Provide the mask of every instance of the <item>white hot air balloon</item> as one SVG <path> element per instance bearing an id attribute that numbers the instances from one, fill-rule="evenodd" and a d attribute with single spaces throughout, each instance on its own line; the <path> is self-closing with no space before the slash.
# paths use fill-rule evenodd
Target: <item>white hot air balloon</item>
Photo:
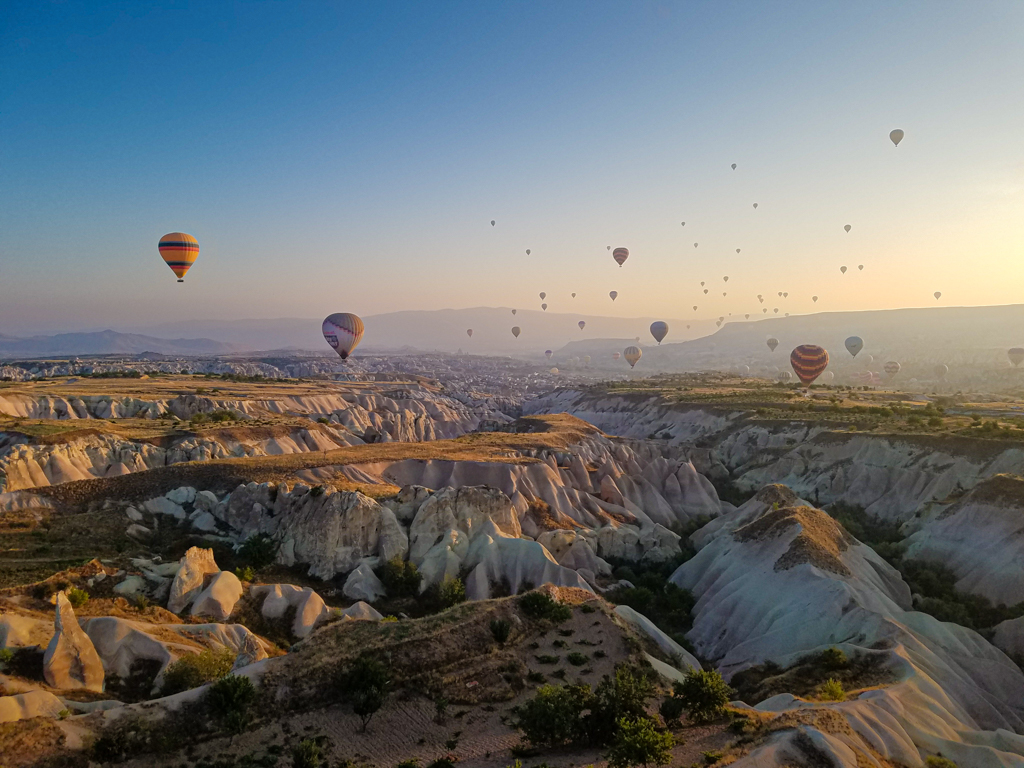
<path id="1" fill-rule="evenodd" d="M 901 129 L 895 129 L 890 132 L 889 137 L 896 147 L 904 137 L 904 131 Z"/>
<path id="2" fill-rule="evenodd" d="M 364 325 L 359 317 L 350 313 L 336 313 L 327 317 L 322 324 L 322 332 L 325 339 L 328 343 L 338 354 L 345 361 L 361 341 L 364 331 Z"/>

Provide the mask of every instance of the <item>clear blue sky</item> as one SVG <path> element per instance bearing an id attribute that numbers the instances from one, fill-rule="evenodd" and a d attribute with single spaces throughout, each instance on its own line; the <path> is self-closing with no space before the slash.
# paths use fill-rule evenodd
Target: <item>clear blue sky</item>
<path id="1" fill-rule="evenodd" d="M 708 317 L 781 306 L 785 312 L 928 305 L 937 289 L 951 305 L 1024 301 L 1024 2 L 758 2 L 477 2 L 15 3 L 0 3 L 0 333 L 20 334 L 110 327 L 127 331 L 181 318 L 321 317 L 336 310 L 369 314 L 411 308 L 539 305 L 538 291 L 547 291 L 552 309 L 568 310 L 571 290 L 582 313 Z M 196 235 L 203 251 L 182 286 L 156 253 L 159 236 L 178 229 Z M 633 256 L 620 271 L 605 246 L 629 246 Z M 907 133 L 898 149 L 887 138 L 897 126 Z M 790 298 L 758 304 L 783 289 Z"/>

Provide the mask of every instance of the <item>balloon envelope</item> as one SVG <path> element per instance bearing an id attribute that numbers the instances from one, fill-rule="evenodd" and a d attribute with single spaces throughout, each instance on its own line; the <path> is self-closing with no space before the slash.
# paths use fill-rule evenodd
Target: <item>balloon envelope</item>
<path id="1" fill-rule="evenodd" d="M 1010 361 L 1015 367 L 1019 366 L 1021 362 L 1024 362 L 1024 348 L 1011 348 L 1007 353 Z"/>
<path id="2" fill-rule="evenodd" d="M 617 247 L 613 252 L 613 258 L 618 264 L 620 268 L 629 256 L 629 252 L 627 248 L 623 247 Z"/>
<path id="3" fill-rule="evenodd" d="M 847 267 L 845 266 L 841 266 L 840 269 L 841 273 L 845 274 L 847 270 Z"/>
<path id="4" fill-rule="evenodd" d="M 543 300 L 546 298 L 546 292 L 540 292 L 539 295 L 540 299 Z"/>
<path id="5" fill-rule="evenodd" d="M 354 314 L 348 313 L 336 313 L 329 316 L 323 321 L 322 332 L 326 341 L 340 356 L 344 361 L 353 352 L 360 342 L 364 332 L 364 326 L 362 320 Z"/>
<path id="6" fill-rule="evenodd" d="M 895 376 L 901 369 L 901 367 L 899 363 L 895 361 L 889 361 L 884 364 L 883 369 L 887 375 L 891 378 Z"/>
<path id="7" fill-rule="evenodd" d="M 636 362 L 638 362 L 642 355 L 641 350 L 635 346 L 629 346 L 624 350 L 623 355 L 632 368 L 635 367 Z"/>
<path id="8" fill-rule="evenodd" d="M 844 226 L 844 228 L 847 233 L 850 231 L 851 231 L 852 227 L 850 224 L 848 224 Z"/>
<path id="9" fill-rule="evenodd" d="M 845 341 L 845 346 L 852 356 L 856 357 L 863 347 L 863 340 L 858 336 L 850 336 Z"/>
<path id="10" fill-rule="evenodd" d="M 941 292 L 937 291 L 933 293 L 935 299 L 938 300 L 941 296 L 942 295 Z"/>
<path id="11" fill-rule="evenodd" d="M 938 364 L 935 368 L 935 373 L 938 379 L 944 378 L 948 372 L 948 366 L 944 364 Z"/>
<path id="12" fill-rule="evenodd" d="M 542 310 L 546 311 L 548 305 L 545 303 L 541 304 Z"/>
<path id="13" fill-rule="evenodd" d="M 614 290 L 609 292 L 610 299 L 614 301 L 617 297 L 618 293 Z"/>
<path id="14" fill-rule="evenodd" d="M 553 350 L 547 349 L 544 354 L 547 359 L 550 359 L 553 354 Z"/>
<path id="15" fill-rule="evenodd" d="M 895 129 L 889 133 L 889 137 L 896 147 L 904 137 L 904 131 L 901 129 Z"/>
<path id="16" fill-rule="evenodd" d="M 779 343 L 778 339 L 774 337 L 771 337 L 767 339 L 766 343 L 769 348 L 772 352 L 776 349 Z"/>
<path id="17" fill-rule="evenodd" d="M 473 330 L 471 329 L 467 329 L 467 335 L 471 338 L 473 334 Z"/>
<path id="18" fill-rule="evenodd" d="M 615 352 L 614 354 L 613 352 L 613 360 L 617 360 L 620 359 L 621 356 L 619 352 Z"/>
<path id="19" fill-rule="evenodd" d="M 800 345 L 793 350 L 790 357 L 790 362 L 795 374 L 804 385 L 809 385 L 826 370 L 829 360 L 828 352 L 823 348 L 816 345 Z"/>
<path id="20" fill-rule="evenodd" d="M 177 277 L 179 282 L 183 282 L 183 278 L 197 259 L 199 254 L 199 243 L 192 235 L 180 232 L 174 232 L 165 235 L 159 240 L 158 248 L 160 255 Z"/>
<path id="21" fill-rule="evenodd" d="M 585 328 L 586 322 L 581 320 L 578 323 L 579 328 L 582 330 Z"/>
<path id="22" fill-rule="evenodd" d="M 521 330 L 519 326 L 516 326 L 512 327 L 511 331 L 514 337 L 518 338 L 520 334 Z"/>
<path id="23" fill-rule="evenodd" d="M 656 321 L 650 325 L 650 332 L 659 344 L 666 336 L 669 330 L 668 324 L 662 321 Z"/>

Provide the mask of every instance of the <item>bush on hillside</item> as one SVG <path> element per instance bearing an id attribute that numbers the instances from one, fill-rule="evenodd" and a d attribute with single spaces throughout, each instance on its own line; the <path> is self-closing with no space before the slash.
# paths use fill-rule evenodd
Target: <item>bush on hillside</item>
<path id="1" fill-rule="evenodd" d="M 556 601 L 546 592 L 532 591 L 518 598 L 519 609 L 528 617 L 537 620 L 546 620 L 555 623 L 560 623 L 572 617 L 572 611 L 570 607 Z"/>
<path id="2" fill-rule="evenodd" d="M 665 765 L 671 761 L 671 750 L 674 744 L 674 740 L 671 734 L 666 732 L 659 732 L 654 721 L 649 716 L 635 719 L 621 718 L 617 724 L 615 740 L 609 752 L 608 761 L 610 768 L 634 768 L 638 766 Z"/>
<path id="3" fill-rule="evenodd" d="M 229 648 L 215 651 L 207 649 L 197 654 L 186 654 L 170 664 L 165 671 L 161 694 L 165 696 L 198 687 L 228 675 L 233 667 L 235 655 Z"/>
<path id="4" fill-rule="evenodd" d="M 243 732 L 251 722 L 251 709 L 257 698 L 257 691 L 250 678 L 238 675 L 228 675 L 216 681 L 206 692 L 205 701 L 209 713 L 222 729 L 233 735 Z"/>
<path id="5" fill-rule="evenodd" d="M 724 715 L 726 707 L 730 699 L 731 690 L 717 670 L 694 670 L 681 682 L 674 683 L 674 695 L 680 699 L 687 713 L 689 721 L 695 724 L 711 722 Z"/>

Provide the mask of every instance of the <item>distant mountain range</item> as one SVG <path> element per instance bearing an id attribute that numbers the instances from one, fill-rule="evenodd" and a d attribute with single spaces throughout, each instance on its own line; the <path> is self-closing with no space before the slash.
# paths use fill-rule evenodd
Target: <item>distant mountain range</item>
<path id="1" fill-rule="evenodd" d="M 794 346 L 808 342 L 826 347 L 837 362 L 848 356 L 842 343 L 851 334 L 863 337 L 865 355 L 957 361 L 1005 361 L 1006 348 L 1024 345 L 1024 304 L 980 307 L 945 307 L 829 313 L 744 320 L 728 317 L 719 329 L 713 320 L 684 320 L 660 318 L 626 318 L 520 310 L 513 316 L 510 308 L 479 308 L 397 312 L 365 317 L 366 335 L 357 353 L 432 351 L 509 355 L 540 361 L 546 348 L 554 350 L 553 365 L 570 357 L 592 356 L 592 366 L 612 365 L 612 355 L 640 337 L 645 370 L 689 370 L 735 364 L 779 364 Z M 285 318 L 270 320 L 210 321 L 188 320 L 140 330 L 152 335 L 106 331 L 20 338 L 0 335 L 0 358 L 16 358 L 150 353 L 185 356 L 233 355 L 271 350 L 280 355 L 290 350 L 328 351 L 320 333 L 320 319 Z M 657 347 L 648 330 L 655 319 L 665 319 L 671 329 L 665 342 Z M 764 344 L 769 335 L 779 339 L 779 348 L 772 354 Z M 513 325 L 522 329 L 518 339 L 511 334 Z"/>

